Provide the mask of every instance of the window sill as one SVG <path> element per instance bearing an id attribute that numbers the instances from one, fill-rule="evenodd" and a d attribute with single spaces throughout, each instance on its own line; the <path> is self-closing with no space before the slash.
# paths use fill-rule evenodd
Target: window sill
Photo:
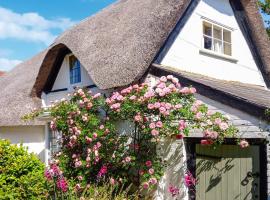
<path id="1" fill-rule="evenodd" d="M 209 56 L 220 59 L 226 60 L 231 62 L 236 63 L 239 61 L 231 56 L 229 56 L 217 53 L 210 50 L 204 49 L 200 49 L 199 52 L 201 54 Z"/>

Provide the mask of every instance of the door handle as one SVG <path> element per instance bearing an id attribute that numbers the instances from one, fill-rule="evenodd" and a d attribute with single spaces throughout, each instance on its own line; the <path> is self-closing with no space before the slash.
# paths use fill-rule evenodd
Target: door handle
<path id="1" fill-rule="evenodd" d="M 260 172 L 256 172 L 252 173 L 250 170 L 247 174 L 247 177 L 250 178 L 258 178 L 260 174 L 258 173 Z"/>

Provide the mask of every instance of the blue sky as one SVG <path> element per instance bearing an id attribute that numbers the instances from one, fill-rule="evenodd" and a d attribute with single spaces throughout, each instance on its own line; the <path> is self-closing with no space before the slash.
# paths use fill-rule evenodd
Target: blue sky
<path id="1" fill-rule="evenodd" d="M 68 28 L 79 21 L 97 12 L 103 8 L 116 1 L 117 0 L 0 0 L 0 70 L 8 71 L 13 67 L 20 62 L 28 59 L 44 49 L 53 41 L 55 37 Z"/>

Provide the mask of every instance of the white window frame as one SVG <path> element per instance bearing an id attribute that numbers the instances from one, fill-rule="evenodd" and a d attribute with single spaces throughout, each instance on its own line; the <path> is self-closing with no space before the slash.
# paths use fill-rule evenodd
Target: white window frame
<path id="1" fill-rule="evenodd" d="M 204 54 L 227 60 L 233 62 L 238 62 L 238 60 L 233 57 L 233 33 L 234 29 L 230 27 L 224 25 L 214 21 L 207 18 L 202 17 L 201 24 L 201 36 L 202 34 L 201 43 L 201 48 L 199 52 L 202 54 Z M 222 33 L 222 37 L 221 40 L 217 38 L 214 38 L 214 26 L 215 26 L 221 29 Z M 218 52 L 213 49 L 214 47 L 214 40 L 220 41 L 222 44 L 222 53 Z M 211 24 L 211 36 L 204 34 L 204 22 Z M 212 42 L 211 47 L 211 49 L 208 49 L 204 47 L 204 37 L 211 38 Z M 224 42 L 231 45 L 231 55 L 225 54 L 224 51 Z M 231 42 L 224 41 L 224 30 L 230 32 Z"/>

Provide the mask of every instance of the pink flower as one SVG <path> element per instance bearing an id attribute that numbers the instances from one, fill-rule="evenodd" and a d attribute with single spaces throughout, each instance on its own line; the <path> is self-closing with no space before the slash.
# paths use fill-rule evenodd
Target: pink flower
<path id="1" fill-rule="evenodd" d="M 181 104 L 176 104 L 174 107 L 177 109 L 179 109 L 183 107 Z"/>
<path id="2" fill-rule="evenodd" d="M 145 162 L 147 163 L 145 163 L 147 167 L 151 167 L 152 166 L 152 162 L 149 160 L 147 161 Z"/>
<path id="3" fill-rule="evenodd" d="M 151 122 L 149 126 L 151 129 L 155 129 L 156 126 L 154 122 L 153 122 L 152 123 Z"/>
<path id="4" fill-rule="evenodd" d="M 198 120 L 200 120 L 202 117 L 203 116 L 201 112 L 197 112 L 199 113 L 196 113 L 195 118 Z"/>
<path id="5" fill-rule="evenodd" d="M 152 168 L 151 167 L 148 171 L 150 175 L 153 175 L 154 173 L 154 169 Z"/>
<path id="6" fill-rule="evenodd" d="M 140 114 L 137 114 L 134 118 L 135 121 L 137 122 L 141 122 L 142 120 L 142 118 Z"/>
<path id="7" fill-rule="evenodd" d="M 166 93 L 162 91 L 160 93 L 159 91 L 159 96 L 162 97 L 166 95 Z"/>
<path id="8" fill-rule="evenodd" d="M 115 179 L 114 178 L 110 178 L 110 183 L 111 185 L 115 185 Z"/>
<path id="9" fill-rule="evenodd" d="M 97 138 L 98 136 L 98 134 L 97 133 L 93 133 L 93 138 Z"/>
<path id="10" fill-rule="evenodd" d="M 201 145 L 212 145 L 213 143 L 213 141 L 208 139 L 209 140 L 201 140 Z"/>
<path id="11" fill-rule="evenodd" d="M 245 140 L 241 140 L 239 144 L 241 148 L 247 148 L 249 145 L 249 143 Z"/>
<path id="12" fill-rule="evenodd" d="M 168 111 L 169 110 L 172 108 L 172 105 L 169 103 L 165 103 L 165 107 Z"/>
<path id="13" fill-rule="evenodd" d="M 157 184 L 157 179 L 155 178 L 150 178 L 149 183 L 153 185 Z"/>
<path id="14" fill-rule="evenodd" d="M 89 144 L 92 142 L 92 138 L 90 138 L 87 136 L 84 138 L 86 139 L 86 143 Z"/>
<path id="15" fill-rule="evenodd" d="M 88 156 L 87 158 L 86 156 L 86 162 L 90 162 L 91 160 L 92 159 Z"/>
<path id="16" fill-rule="evenodd" d="M 169 188 L 168 192 L 169 191 L 171 193 L 172 197 L 176 197 L 175 196 L 179 195 L 179 193 L 180 193 L 178 188 L 172 185 L 170 185 Z"/>
<path id="17" fill-rule="evenodd" d="M 168 80 L 172 80 L 174 77 L 172 75 L 168 75 L 167 78 Z"/>
<path id="18" fill-rule="evenodd" d="M 224 131 L 225 130 L 227 130 L 229 126 L 228 125 L 227 123 L 223 122 L 219 124 L 219 128 Z"/>
<path id="19" fill-rule="evenodd" d="M 178 78 L 173 77 L 172 80 L 173 83 L 175 84 L 179 83 L 179 82 Z"/>
<path id="20" fill-rule="evenodd" d="M 86 122 L 87 120 L 88 122 L 88 117 L 86 116 L 82 116 L 82 121 Z"/>
<path id="21" fill-rule="evenodd" d="M 181 89 L 180 92 L 180 93 L 184 94 L 188 94 L 190 91 L 188 87 L 185 87 Z"/>
<path id="22" fill-rule="evenodd" d="M 204 137 L 212 139 L 215 139 L 213 140 L 217 139 L 218 135 L 218 133 L 214 131 L 206 130 L 204 132 Z"/>
<path id="23" fill-rule="evenodd" d="M 77 161 L 76 163 L 75 161 L 75 168 L 80 168 L 78 167 L 82 166 L 82 162 L 81 161 Z"/>
<path id="24" fill-rule="evenodd" d="M 149 108 L 151 110 L 155 108 L 154 104 L 148 104 L 147 108 L 148 106 L 148 110 Z"/>
<path id="25" fill-rule="evenodd" d="M 154 128 L 151 132 L 152 136 L 158 136 L 159 135 L 159 131 L 155 129 Z"/>
<path id="26" fill-rule="evenodd" d="M 133 95 L 128 99 L 133 100 L 135 100 L 137 97 L 134 95 Z"/>
<path id="27" fill-rule="evenodd" d="M 162 113 L 166 112 L 166 108 L 165 107 L 161 107 L 160 106 L 159 111 Z"/>
<path id="28" fill-rule="evenodd" d="M 191 173 L 187 172 L 189 173 L 185 174 L 184 181 L 185 185 L 188 187 L 195 185 L 196 181 L 194 177 L 193 177 Z"/>
<path id="29" fill-rule="evenodd" d="M 126 164 L 127 163 L 131 162 L 131 157 L 127 156 L 125 159 Z"/>
<path id="30" fill-rule="evenodd" d="M 186 127 L 186 122 L 184 120 L 180 120 L 179 123 L 179 128 L 177 128 L 181 131 L 185 129 Z"/>
<path id="31" fill-rule="evenodd" d="M 220 125 L 222 121 L 220 118 L 216 118 L 215 120 L 215 124 L 218 125 Z"/>
<path id="32" fill-rule="evenodd" d="M 166 86 L 167 85 L 163 82 L 162 82 L 156 86 L 159 88 L 164 89 Z"/>
<path id="33" fill-rule="evenodd" d="M 159 80 L 162 82 L 167 82 L 167 78 L 164 76 L 162 76 Z"/>
<path id="34" fill-rule="evenodd" d="M 57 181 L 57 187 L 61 190 L 63 191 L 61 192 L 67 192 L 68 188 L 68 184 L 66 180 L 63 178 L 59 179 Z"/>
<path id="35" fill-rule="evenodd" d="M 100 178 L 106 174 L 107 172 L 107 166 L 105 165 L 103 165 L 98 173 L 97 177 L 98 175 L 98 178 Z"/>
<path id="36" fill-rule="evenodd" d="M 146 182 L 145 182 L 142 184 L 144 189 L 148 189 L 149 188 L 149 184 Z"/>
<path id="37" fill-rule="evenodd" d="M 190 88 L 190 93 L 192 94 L 196 93 L 196 89 L 193 87 Z"/>
<path id="38" fill-rule="evenodd" d="M 78 180 L 82 181 L 83 179 L 83 177 L 81 176 L 76 177 L 78 178 Z"/>
<path id="39" fill-rule="evenodd" d="M 80 184 L 76 184 L 75 186 L 75 190 L 79 191 L 81 189 L 81 185 Z"/>
<path id="40" fill-rule="evenodd" d="M 161 104 L 158 102 L 157 101 L 154 105 L 154 107 L 158 109 L 159 107 L 160 109 Z"/>
<path id="41" fill-rule="evenodd" d="M 163 123 L 160 121 L 159 120 L 156 124 L 156 127 L 161 128 L 163 127 Z"/>
<path id="42" fill-rule="evenodd" d="M 93 96 L 94 99 L 100 97 L 101 95 L 101 93 L 98 93 Z"/>
<path id="43" fill-rule="evenodd" d="M 100 125 L 99 129 L 101 130 L 104 129 L 104 125 Z"/>

